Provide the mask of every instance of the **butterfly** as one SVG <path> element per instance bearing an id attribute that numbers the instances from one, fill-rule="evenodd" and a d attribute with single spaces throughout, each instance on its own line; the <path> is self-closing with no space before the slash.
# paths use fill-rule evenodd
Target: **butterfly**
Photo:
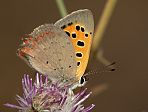
<path id="1" fill-rule="evenodd" d="M 84 77 L 83 76 L 87 66 L 90 52 L 94 29 L 94 21 L 93 16 L 91 11 L 87 9 L 83 9 L 81 10 L 75 11 L 63 18 L 59 20 L 54 24 L 45 24 L 35 28 L 33 32 L 29 34 L 22 38 L 22 43 L 21 43 L 19 48 L 17 51 L 18 56 L 22 58 L 24 60 L 33 68 L 42 74 L 46 75 L 54 82 L 59 81 L 63 83 L 64 84 L 70 84 L 72 88 L 77 88 L 75 87 L 82 86 L 86 82 Z"/>

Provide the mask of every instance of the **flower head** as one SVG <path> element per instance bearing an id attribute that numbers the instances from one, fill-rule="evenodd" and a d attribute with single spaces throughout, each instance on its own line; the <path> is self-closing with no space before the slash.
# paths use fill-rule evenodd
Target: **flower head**
<path id="1" fill-rule="evenodd" d="M 94 106 L 93 104 L 85 109 L 83 105 L 82 106 L 82 102 L 88 98 L 90 94 L 91 93 L 87 94 L 86 91 L 86 89 L 80 93 L 79 93 L 75 95 L 69 93 L 70 89 L 68 87 L 64 87 L 59 84 L 61 83 L 55 83 L 49 82 L 48 78 L 47 76 L 43 77 L 41 77 L 43 76 L 38 74 L 37 73 L 35 82 L 33 83 L 32 79 L 29 78 L 29 75 L 24 75 L 24 78 L 22 79 L 23 93 L 23 97 L 21 97 L 18 95 L 17 94 L 17 99 L 19 106 L 14 105 L 9 103 L 5 104 L 5 105 L 9 107 L 18 109 L 21 112 L 90 112 Z"/>

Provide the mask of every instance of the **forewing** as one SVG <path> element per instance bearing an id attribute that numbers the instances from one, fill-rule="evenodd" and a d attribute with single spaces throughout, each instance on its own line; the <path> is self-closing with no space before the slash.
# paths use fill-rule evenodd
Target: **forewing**
<path id="1" fill-rule="evenodd" d="M 82 9 L 84 10 L 80 10 L 73 12 L 62 19 L 61 19 L 54 24 L 64 30 L 69 37 L 71 37 L 72 42 L 75 50 L 75 55 L 77 62 L 77 78 L 80 79 L 80 78 L 84 73 L 87 66 L 88 61 L 89 57 L 90 51 L 92 40 L 94 29 L 94 21 L 93 16 L 90 10 L 86 9 Z"/>

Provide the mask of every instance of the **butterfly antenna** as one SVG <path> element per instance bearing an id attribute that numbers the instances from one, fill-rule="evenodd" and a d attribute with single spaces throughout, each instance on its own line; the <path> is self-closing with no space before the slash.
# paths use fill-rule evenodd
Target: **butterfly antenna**
<path id="1" fill-rule="evenodd" d="M 115 71 L 116 69 L 114 65 L 116 64 L 116 62 L 112 62 L 112 63 L 106 66 L 106 67 L 110 69 L 109 71 Z"/>
<path id="2" fill-rule="evenodd" d="M 103 69 L 98 72 L 99 71 L 91 71 L 83 75 L 83 78 L 84 76 L 86 81 L 87 81 L 91 78 L 93 78 L 97 76 L 93 74 L 97 74 L 100 78 L 103 74 L 101 73 L 107 72 L 111 72 L 116 70 L 114 66 L 116 63 L 117 62 L 112 62 L 112 63 L 102 68 Z M 94 75 L 91 75 L 92 74 Z"/>

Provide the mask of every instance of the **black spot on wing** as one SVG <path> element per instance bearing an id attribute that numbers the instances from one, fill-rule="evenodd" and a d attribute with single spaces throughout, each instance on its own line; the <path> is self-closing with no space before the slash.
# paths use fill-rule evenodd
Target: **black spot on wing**
<path id="1" fill-rule="evenodd" d="M 72 38 L 76 38 L 76 33 L 72 33 Z"/>
<path id="2" fill-rule="evenodd" d="M 82 53 L 78 52 L 80 53 L 76 53 L 77 58 L 78 57 L 82 57 Z"/>
<path id="3" fill-rule="evenodd" d="M 69 37 L 70 35 L 70 33 L 66 31 L 65 32 Z"/>
<path id="4" fill-rule="evenodd" d="M 82 27 L 81 26 L 81 31 L 84 32 L 86 30 Z"/>
<path id="5" fill-rule="evenodd" d="M 70 26 L 74 23 L 71 22 L 67 24 L 69 25 L 67 26 Z"/>
<path id="6" fill-rule="evenodd" d="M 85 34 L 86 39 L 88 36 L 88 34 Z"/>
<path id="7" fill-rule="evenodd" d="M 80 66 L 80 62 L 77 62 L 77 66 Z"/>
<path id="8" fill-rule="evenodd" d="M 82 46 L 83 47 L 84 46 L 84 42 L 79 40 L 77 43 L 78 46 Z"/>
<path id="9" fill-rule="evenodd" d="M 66 25 L 64 25 L 60 28 L 63 29 L 67 28 L 66 27 Z"/>
<path id="10" fill-rule="evenodd" d="M 80 26 L 78 24 L 76 27 L 77 32 L 78 31 L 80 30 Z"/>

